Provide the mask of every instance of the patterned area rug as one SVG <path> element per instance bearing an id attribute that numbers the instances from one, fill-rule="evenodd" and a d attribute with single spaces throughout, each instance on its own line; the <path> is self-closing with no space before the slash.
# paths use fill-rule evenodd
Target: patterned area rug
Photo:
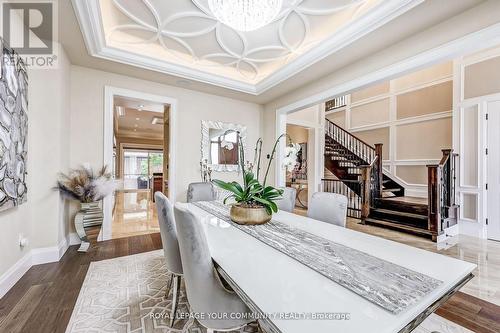
<path id="1" fill-rule="evenodd" d="M 171 309 L 171 295 L 167 300 L 165 296 L 166 286 L 171 276 L 166 269 L 162 250 L 150 252 L 91 263 L 67 328 L 65 332 L 70 333 L 92 332 L 97 333 L 111 332 L 122 333 L 176 333 L 180 332 L 201 333 L 207 331 L 197 321 L 189 317 L 189 308 L 185 292 L 184 285 L 182 285 L 179 304 L 177 312 L 179 317 L 184 317 L 176 320 L 173 327 L 169 327 L 169 313 Z M 246 327 L 232 333 L 251 333 L 258 332 L 257 324 Z"/>
<path id="2" fill-rule="evenodd" d="M 66 333 L 80 333 L 85 332 L 100 333 L 109 332 L 124 333 L 205 333 L 206 329 L 189 316 L 189 305 L 186 298 L 184 286 L 182 285 L 178 312 L 185 317 L 176 320 L 173 327 L 169 327 L 169 314 L 171 307 L 171 296 L 165 300 L 166 285 L 170 277 L 166 269 L 162 250 L 150 252 L 91 263 L 67 328 Z M 413 332 L 420 333 L 473 333 L 468 330 L 436 315 L 432 315 Z M 231 333 L 251 333 L 258 332 L 257 325 L 250 325 L 240 330 Z"/>

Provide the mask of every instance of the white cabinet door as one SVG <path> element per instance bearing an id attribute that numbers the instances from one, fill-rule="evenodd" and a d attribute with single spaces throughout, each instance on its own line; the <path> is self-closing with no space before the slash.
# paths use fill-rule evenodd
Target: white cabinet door
<path id="1" fill-rule="evenodd" d="M 487 128 L 487 145 L 488 149 L 487 162 L 487 178 L 488 188 L 487 192 L 488 222 L 487 235 L 489 239 L 500 240 L 500 101 L 487 102 L 487 111 L 488 115 Z"/>

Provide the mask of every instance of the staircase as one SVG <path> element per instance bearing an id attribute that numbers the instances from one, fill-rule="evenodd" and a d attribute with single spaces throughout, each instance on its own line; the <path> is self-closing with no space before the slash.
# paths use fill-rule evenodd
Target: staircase
<path id="1" fill-rule="evenodd" d="M 325 118 L 325 167 L 336 177 L 323 179 L 323 191 L 343 194 L 348 197 L 348 215 L 362 220 L 362 223 L 375 225 L 387 228 L 399 230 L 428 237 L 435 241 L 445 228 L 456 223 L 457 205 L 454 204 L 454 190 L 455 154 L 450 150 L 443 150 L 443 158 L 439 165 L 428 166 L 429 176 L 429 200 L 405 197 L 405 188 L 382 171 L 382 144 L 377 144 L 373 147 Z"/>

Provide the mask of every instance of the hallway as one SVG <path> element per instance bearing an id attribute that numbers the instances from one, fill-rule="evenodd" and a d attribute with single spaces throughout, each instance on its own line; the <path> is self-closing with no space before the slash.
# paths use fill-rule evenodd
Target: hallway
<path id="1" fill-rule="evenodd" d="M 112 228 L 112 239 L 127 237 L 132 236 L 149 234 L 159 232 L 159 228 L 157 214 L 155 205 L 151 198 L 151 190 L 137 190 L 133 191 L 117 191 L 114 210 Z"/>

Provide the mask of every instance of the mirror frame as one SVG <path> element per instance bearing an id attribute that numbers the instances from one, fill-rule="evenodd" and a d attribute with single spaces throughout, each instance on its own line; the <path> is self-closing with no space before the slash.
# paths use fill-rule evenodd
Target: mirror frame
<path id="1" fill-rule="evenodd" d="M 247 128 L 243 125 L 231 123 L 226 123 L 218 121 L 212 121 L 202 120 L 201 125 L 202 130 L 201 149 L 201 163 L 205 160 L 209 161 L 210 147 L 210 141 L 209 132 L 210 128 L 214 129 L 225 130 L 234 130 L 240 132 L 241 141 L 244 151 L 246 148 Z M 220 164 L 207 164 L 213 171 L 220 172 L 236 172 L 240 170 L 239 164 L 232 165 Z"/>

